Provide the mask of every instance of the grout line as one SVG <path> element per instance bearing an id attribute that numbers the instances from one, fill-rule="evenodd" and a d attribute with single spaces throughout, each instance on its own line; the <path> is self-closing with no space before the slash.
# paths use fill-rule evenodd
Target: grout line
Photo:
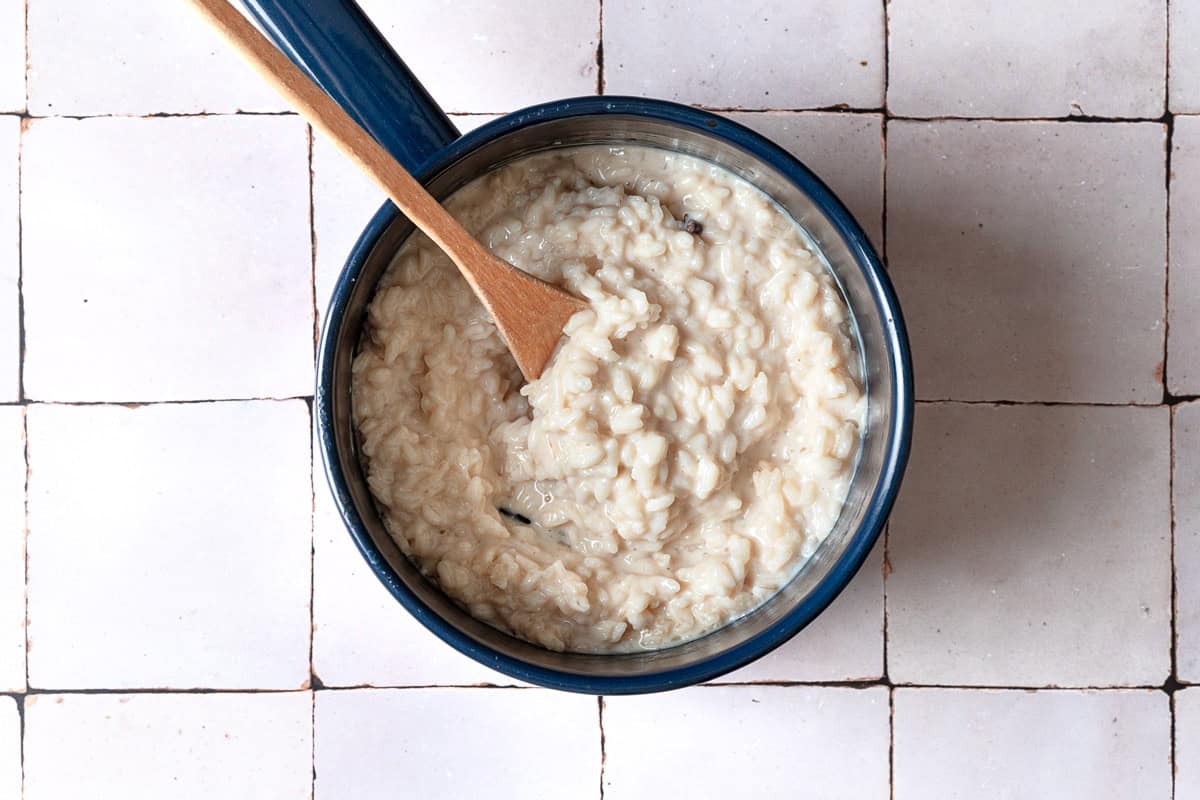
<path id="1" fill-rule="evenodd" d="M 25 383 L 26 337 L 25 333 L 23 225 L 24 163 L 24 142 L 28 127 L 28 122 L 21 118 L 18 129 L 17 150 L 17 273 L 16 287 L 17 291 L 18 361 L 18 400 L 22 402 L 26 400 Z"/>
<path id="2" fill-rule="evenodd" d="M 310 742 L 311 756 L 311 768 L 310 791 L 309 800 L 312 800 L 316 795 L 315 787 L 317 775 L 317 771 L 315 758 L 316 752 L 316 692 L 310 692 L 311 704 L 311 716 L 312 734 Z"/>
<path id="3" fill-rule="evenodd" d="M 314 657 L 314 643 L 316 626 L 315 619 L 315 526 L 316 510 L 315 467 L 315 454 L 312 435 L 314 411 L 312 401 L 305 400 L 310 423 L 309 427 L 310 489 L 310 540 L 309 544 L 310 556 L 310 592 L 309 596 L 310 624 L 308 634 L 309 689 L 315 688 L 319 683 L 315 670 Z"/>
<path id="4" fill-rule="evenodd" d="M 319 345 L 320 327 L 320 318 L 317 294 L 317 235 L 315 227 L 315 178 L 314 155 L 314 133 L 311 124 L 306 124 L 308 179 L 308 220 L 310 228 L 310 285 L 312 293 L 313 345 L 313 360 L 315 369 L 316 356 Z"/>
<path id="5" fill-rule="evenodd" d="M 1168 696 L 1170 731 L 1170 749 L 1168 754 L 1170 771 L 1171 795 L 1172 800 L 1176 797 L 1177 785 L 1177 733 L 1176 729 L 1177 713 L 1177 696 L 1173 693 Z"/>
<path id="6" fill-rule="evenodd" d="M 778 680 L 701 683 L 691 688 L 702 689 L 777 687 L 782 688 L 820 688 L 864 690 L 873 688 L 972 691 L 1070 692 L 1162 692 L 1173 695 L 1194 685 L 1177 681 L 1157 685 L 1141 684 L 1119 685 L 1030 685 L 966 684 L 895 682 L 885 678 L 864 680 L 821 680 L 799 681 Z M 549 691 L 536 685 L 492 684 L 419 684 L 403 685 L 362 684 L 342 686 L 318 686 L 314 688 L 207 688 L 203 687 L 175 688 L 158 687 L 92 688 L 53 688 L 29 687 L 25 692 L 1 693 L 15 698 L 44 695 L 77 695 L 280 694 L 373 691 L 476 690 L 483 691 Z"/>
<path id="7" fill-rule="evenodd" d="M 1175 557 L 1175 537 L 1176 533 L 1174 491 L 1175 457 L 1175 412 L 1172 408 L 1168 414 L 1168 486 L 1169 538 L 1168 542 L 1170 599 L 1169 614 L 1169 676 L 1164 688 L 1168 695 L 1170 734 L 1170 749 L 1168 753 L 1172 799 L 1176 792 L 1176 709 L 1175 694 L 1178 688 L 1177 635 L 1178 604 Z M 1164 3 L 1166 41 L 1164 73 L 1164 103 L 1165 137 L 1164 170 L 1165 210 L 1163 320 L 1162 381 L 1163 401 L 1168 403 L 1172 400 L 1168 382 L 1169 372 L 1171 235 L 1171 198 L 1174 119 L 1170 106 L 1170 0 Z"/>
<path id="8" fill-rule="evenodd" d="M 1175 753 L 1177 739 L 1176 726 L 1175 696 L 1181 685 L 1178 679 L 1178 659 L 1177 646 L 1179 606 L 1175 548 L 1177 531 L 1174 480 L 1176 463 L 1175 442 L 1175 412 L 1172 408 L 1168 418 L 1169 430 L 1169 460 L 1168 489 L 1169 525 L 1169 539 L 1168 543 L 1170 572 L 1169 579 L 1170 586 L 1169 677 L 1164 688 L 1167 692 L 1170 705 L 1170 724 L 1172 797 L 1174 797 L 1176 764 Z"/>
<path id="9" fill-rule="evenodd" d="M 1005 400 L 963 400 L 948 398 L 918 399 L 914 402 L 919 405 L 965 405 L 1065 407 L 1100 408 L 1153 408 L 1168 407 L 1193 401 L 1200 398 L 1194 395 L 1172 396 L 1161 402 L 1138 403 L 1134 402 L 1063 401 Z"/>
<path id="10" fill-rule="evenodd" d="M 29 30 L 29 0 L 25 0 L 23 4 L 23 10 L 25 62 L 25 71 L 23 76 L 25 101 L 25 111 L 28 113 L 30 97 L 30 75 L 32 71 L 32 65 Z"/>
<path id="11" fill-rule="evenodd" d="M 92 401 L 70 400 L 70 401 L 26 399 L 15 403 L 0 403 L 0 407 L 7 406 L 33 407 L 38 406 L 99 407 L 111 406 L 132 409 L 151 406 L 186 405 L 203 404 L 224 404 L 258 402 L 286 402 L 295 400 L 312 401 L 313 395 L 303 395 L 196 399 L 186 399 L 139 401 L 106 400 Z"/>
<path id="12" fill-rule="evenodd" d="M 176 118 L 187 119 L 215 117 L 299 117 L 295 111 L 253 111 L 241 110 L 214 112 L 210 111 L 184 112 L 118 113 L 90 114 L 34 114 L 27 111 L 15 114 L 22 119 L 30 121 L 41 120 L 71 120 L 114 119 L 172 119 Z"/>
<path id="13" fill-rule="evenodd" d="M 144 407 L 171 405 L 215 404 L 261 402 L 286 402 L 294 400 L 313 401 L 314 395 L 288 395 L 252 397 L 158 400 L 144 401 L 102 400 L 91 401 L 79 400 L 46 400 L 28 399 L 12 402 L 0 402 L 0 407 L 66 406 L 71 407 L 121 407 L 133 409 Z M 1164 401 L 1148 403 L 1083 401 L 992 400 L 964 400 L 949 398 L 918 399 L 914 402 L 919 405 L 964 405 L 1105 408 L 1152 408 L 1171 407 L 1200 400 L 1200 395 L 1170 395 Z"/>
<path id="14" fill-rule="evenodd" d="M 16 703 L 18 715 L 18 725 L 19 743 L 18 741 L 19 754 L 20 776 L 19 781 L 21 797 L 25 797 L 25 785 L 26 779 L 25 766 L 26 744 L 26 729 L 27 725 L 25 703 L 25 694 L 13 697 Z"/>
<path id="15" fill-rule="evenodd" d="M 595 58 L 597 69 L 596 95 L 605 95 L 604 52 L 604 9 L 603 0 L 599 0 L 598 7 L 598 34 Z"/>
<path id="16" fill-rule="evenodd" d="M 889 10 L 890 0 L 882 0 L 883 12 L 883 81 L 884 85 L 883 100 L 883 110 L 886 116 L 888 112 L 888 103 L 890 84 L 890 17 Z"/>
<path id="17" fill-rule="evenodd" d="M 265 694 L 278 695 L 306 693 L 311 691 L 306 688 L 203 688 L 197 687 L 183 688 L 44 688 L 29 687 L 23 695 L 27 697 L 36 696 L 65 695 L 208 695 L 224 694 L 235 695 Z"/>
<path id="18" fill-rule="evenodd" d="M 851 107 L 846 104 L 808 107 L 774 108 L 689 104 L 691 108 L 718 113 L 773 114 L 833 113 L 851 115 L 882 115 L 894 120 L 919 123 L 940 122 L 1041 123 L 1094 124 L 1111 124 L 1166 123 L 1168 117 L 1187 116 L 1200 116 L 1200 112 L 1168 112 L 1156 117 L 1135 116 L 1127 117 L 1108 117 L 1084 115 L 1033 117 L 957 116 L 912 116 L 891 114 L 886 106 L 872 107 Z M 24 120 L 152 119 L 227 117 L 298 117 L 293 111 L 253 111 L 237 110 L 226 112 L 171 112 L 88 114 L 32 114 L 28 112 L 0 112 L 0 116 L 15 116 Z M 448 109 L 444 112 L 451 116 L 502 116 L 511 113 L 515 110 L 472 110 Z M 606 89 L 602 82 L 598 90 Z"/>
<path id="19" fill-rule="evenodd" d="M 599 794 L 600 800 L 604 800 L 605 794 L 605 789 L 604 784 L 606 764 L 606 736 L 604 728 L 604 715 L 606 704 L 605 696 L 601 695 L 597 697 L 598 716 L 600 739 L 600 760 L 599 783 Z"/>
<path id="20" fill-rule="evenodd" d="M 29 496 L 29 491 L 31 471 L 29 452 L 29 442 L 28 415 L 27 410 L 22 410 L 23 441 L 23 455 L 25 463 L 25 480 L 23 488 L 23 525 L 24 531 L 23 550 L 24 572 L 24 615 L 23 620 L 25 675 L 25 685 L 27 691 L 30 684 L 29 660 L 30 644 L 29 563 Z"/>
<path id="21" fill-rule="evenodd" d="M 310 498 L 310 593 L 309 598 L 310 618 L 308 656 L 310 671 L 308 688 L 313 689 L 319 682 L 315 672 L 314 655 L 315 624 L 315 528 L 316 508 L 315 451 L 313 443 L 314 405 L 312 398 L 305 398 L 309 418 Z M 310 286 L 312 301 L 311 309 L 313 328 L 313 354 L 314 371 L 320 330 L 317 306 L 316 272 L 317 268 L 317 241 L 315 225 L 314 139 L 312 125 L 306 125 L 307 160 L 308 166 L 308 218 L 310 229 Z M 315 740 L 315 727 L 313 734 Z"/>
<path id="22" fill-rule="evenodd" d="M 895 709 L 894 705 L 895 695 L 895 688 L 890 686 L 888 690 L 889 706 L 889 731 L 888 754 L 888 767 L 889 799 L 894 800 L 895 794 L 895 727 L 894 723 Z"/>

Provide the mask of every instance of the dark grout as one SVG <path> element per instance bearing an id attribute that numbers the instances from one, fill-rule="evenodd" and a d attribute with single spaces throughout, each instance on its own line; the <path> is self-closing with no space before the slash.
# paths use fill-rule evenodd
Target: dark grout
<path id="1" fill-rule="evenodd" d="M 28 121 L 22 118 L 19 123 L 17 146 L 17 278 L 16 282 L 17 294 L 18 354 L 18 399 L 24 401 L 26 397 L 25 388 L 26 335 L 25 328 L 23 226 L 24 162 L 23 155 L 25 135 L 28 127 Z"/>
<path id="2" fill-rule="evenodd" d="M 595 59 L 597 70 L 596 95 L 605 95 L 604 52 L 604 11 L 603 0 L 599 0 L 598 5 L 598 35 Z"/>
<path id="3" fill-rule="evenodd" d="M 128 400 L 70 401 L 26 399 L 18 402 L 0 403 L 0 407 L 9 406 L 33 407 L 38 406 L 97 407 L 114 406 L 135 409 L 143 407 L 158 406 L 208 404 L 224 404 L 258 402 L 286 402 L 294 400 L 313 401 L 313 395 L 300 395 L 282 396 L 194 399 L 154 400 L 150 401 Z"/>
<path id="4" fill-rule="evenodd" d="M 29 453 L 29 443 L 28 416 L 27 411 L 22 411 L 23 443 L 23 456 L 25 464 L 25 479 L 23 489 L 23 513 L 24 605 L 24 640 L 25 684 L 27 689 L 30 682 L 29 654 L 30 650 L 30 630 L 29 577 L 30 573 L 29 548 L 29 507 L 31 467 Z"/>
<path id="5" fill-rule="evenodd" d="M 600 740 L 600 754 L 599 787 L 599 794 L 600 800 L 604 800 L 605 794 L 604 784 L 606 764 L 606 736 L 604 728 L 604 714 L 606 706 L 605 696 L 597 696 L 598 717 Z"/>
<path id="6" fill-rule="evenodd" d="M 895 727 L 894 723 L 895 711 L 895 689 L 891 686 L 888 693 L 889 730 L 888 751 L 888 766 L 889 798 L 894 800 L 895 792 Z"/>
<path id="7" fill-rule="evenodd" d="M 30 687 L 21 695 L 25 697 L 56 695 L 184 695 L 227 694 L 290 694 L 307 693 L 312 691 L 306 687 L 282 689 L 278 688 L 204 688 L 200 687 L 178 688 L 157 687 L 153 688 L 53 688 Z"/>
<path id="8" fill-rule="evenodd" d="M 1168 415 L 1169 436 L 1168 483 L 1169 538 L 1168 538 L 1170 599 L 1169 618 L 1169 676 L 1163 688 L 1168 693 L 1170 734 L 1170 748 L 1168 756 L 1170 766 L 1171 796 L 1176 796 L 1176 715 L 1175 692 L 1179 689 L 1177 649 L 1178 601 L 1175 546 L 1176 525 L 1174 495 L 1175 453 L 1175 412 L 1173 408 Z M 1169 389 L 1170 286 L 1171 252 L 1171 200 L 1174 117 L 1170 109 L 1170 0 L 1164 3 L 1166 45 L 1165 50 L 1163 107 L 1166 128 L 1165 132 L 1164 175 L 1165 209 L 1163 301 L 1163 340 L 1161 377 L 1162 381 L 1163 402 L 1169 405 L 1176 405 Z"/>
<path id="9" fill-rule="evenodd" d="M 1135 402 L 1071 401 L 993 400 L 964 400 L 949 398 L 918 399 L 914 402 L 918 405 L 972 405 L 995 406 L 1018 406 L 1108 408 L 1153 408 L 1168 407 L 1197 399 L 1196 395 L 1195 396 L 1171 397 L 1168 401 L 1139 403 Z"/>
<path id="10" fill-rule="evenodd" d="M 884 115 L 887 119 L 908 122 L 980 122 L 1005 123 L 1131 124 L 1148 123 L 1167 124 L 1169 119 L 1179 116 L 1200 116 L 1200 112 L 1169 112 L 1153 117 L 1136 116 L 1126 117 L 1112 117 L 1088 115 L 1069 115 L 1036 117 L 958 116 L 949 115 L 929 116 L 895 115 L 891 113 L 886 105 L 874 107 L 869 106 L 855 107 L 843 103 L 825 106 L 799 107 L 753 107 L 688 104 L 693 108 L 718 113 L 775 114 L 830 113 L 853 115 Z M 29 121 L 62 119 L 77 120 L 102 119 L 157 119 L 223 117 L 297 117 L 293 111 L 254 111 L 236 110 L 216 112 L 156 112 L 144 114 L 32 114 L 28 112 L 0 112 L 0 116 L 13 116 Z M 503 116 L 515 110 L 474 110 L 448 109 L 444 112 L 451 116 Z M 597 66 L 601 66 L 603 54 L 598 47 Z M 597 92 L 602 94 L 606 86 L 598 81 Z"/>
<path id="11" fill-rule="evenodd" d="M 156 112 L 140 114 L 136 113 L 76 114 L 32 114 L 28 110 L 15 115 L 26 121 L 65 119 L 70 120 L 113 119 L 186 119 L 216 117 L 298 117 L 295 111 L 248 111 L 242 110 L 215 112 L 204 111 L 196 112 Z"/>

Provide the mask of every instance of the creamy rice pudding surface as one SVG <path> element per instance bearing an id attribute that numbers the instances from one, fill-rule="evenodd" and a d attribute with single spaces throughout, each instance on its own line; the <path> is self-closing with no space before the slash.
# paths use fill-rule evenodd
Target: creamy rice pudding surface
<path id="1" fill-rule="evenodd" d="M 453 194 L 446 207 L 497 255 L 588 300 L 591 307 L 570 319 L 556 355 L 540 379 L 526 385 L 490 319 L 449 260 L 422 234 L 410 238 L 387 271 L 369 308 L 367 333 L 353 367 L 353 409 L 369 481 L 391 535 L 420 569 L 478 618 L 555 651 L 610 652 L 656 649 L 695 638 L 755 608 L 780 588 L 815 550 L 837 520 L 853 471 L 866 404 L 847 309 L 825 266 L 809 251 L 795 222 L 757 188 L 709 162 L 652 148 L 589 146 L 528 157 L 486 175 Z"/>

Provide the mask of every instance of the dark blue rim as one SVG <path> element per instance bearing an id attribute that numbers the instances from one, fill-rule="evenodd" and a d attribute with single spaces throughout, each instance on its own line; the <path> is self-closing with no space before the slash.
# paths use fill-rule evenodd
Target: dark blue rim
<path id="1" fill-rule="evenodd" d="M 868 281 L 889 340 L 890 367 L 895 384 L 888 450 L 876 489 L 869 500 L 863 522 L 831 570 L 810 595 L 769 628 L 748 641 L 696 665 L 637 676 L 592 677 L 535 666 L 502 654 L 468 637 L 437 616 L 403 582 L 376 547 L 351 500 L 335 446 L 331 395 L 336 344 L 349 295 L 375 243 L 399 213 L 389 201 L 375 214 L 356 243 L 333 290 L 319 346 L 315 417 L 327 477 L 337 508 L 360 552 L 387 589 L 420 623 L 459 652 L 499 672 L 525 682 L 568 691 L 596 694 L 637 694 L 674 689 L 714 679 L 759 658 L 787 641 L 820 614 L 853 578 L 877 540 L 895 500 L 909 455 L 913 417 L 912 370 L 908 339 L 894 289 L 865 233 L 832 191 L 804 165 L 780 147 L 740 124 L 707 112 L 664 101 L 629 97 L 599 96 L 568 99 L 530 107 L 487 124 L 453 142 L 414 172 L 423 183 L 488 140 L 543 121 L 594 115 L 633 115 L 656 119 L 722 139 L 764 161 L 806 193 L 824 213 L 848 245 Z"/>

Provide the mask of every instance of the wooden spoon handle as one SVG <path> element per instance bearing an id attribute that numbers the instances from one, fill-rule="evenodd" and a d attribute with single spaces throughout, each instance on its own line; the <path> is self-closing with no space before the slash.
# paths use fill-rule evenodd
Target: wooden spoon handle
<path id="1" fill-rule="evenodd" d="M 477 276 L 471 274 L 472 261 L 485 262 L 495 260 L 403 167 L 335 102 L 272 44 L 226 0 L 188 0 L 255 69 L 262 78 L 277 89 L 282 96 L 316 128 L 322 131 L 354 162 L 380 186 L 402 212 L 419 228 L 452 257 L 474 287 Z M 470 258 L 469 255 L 482 255 L 486 258 Z"/>

